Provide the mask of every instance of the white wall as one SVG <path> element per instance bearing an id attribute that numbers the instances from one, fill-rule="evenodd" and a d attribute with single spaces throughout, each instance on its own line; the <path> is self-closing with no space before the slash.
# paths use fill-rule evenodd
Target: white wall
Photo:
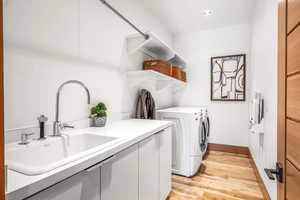
<path id="1" fill-rule="evenodd" d="M 49 125 L 54 120 L 55 102 L 55 97 L 58 86 L 65 81 L 75 79 L 83 81 L 89 87 L 92 97 L 92 104 L 103 100 L 107 105 L 110 118 L 133 112 L 137 90 L 143 87 L 152 91 L 159 108 L 172 105 L 172 97 L 171 90 L 167 88 L 160 91 L 156 91 L 151 81 L 141 81 L 127 80 L 125 70 L 141 68 L 141 63 L 137 64 L 126 54 L 126 42 L 125 37 L 136 32 L 97 0 L 42 0 L 28 0 L 24 1 L 10 0 L 4 3 L 5 57 L 5 127 L 9 141 L 12 133 L 20 133 L 19 128 L 37 126 L 37 117 L 42 113 L 49 117 Z M 110 0 L 111 4 L 143 30 L 152 30 L 168 43 L 171 43 L 171 33 L 150 13 L 143 6 L 138 0 Z M 61 97 L 61 121 L 75 121 L 88 118 L 89 112 L 84 91 L 76 85 L 65 87 Z"/>
<path id="2" fill-rule="evenodd" d="M 239 54 L 245 53 L 247 55 L 246 59 L 249 59 L 251 30 L 250 25 L 238 25 L 228 27 L 209 30 L 204 30 L 199 32 L 176 34 L 173 41 L 174 46 L 185 58 L 188 64 L 187 71 L 189 85 L 188 83 L 187 89 L 176 94 L 176 104 L 184 106 L 202 106 L 208 108 L 211 118 L 212 130 L 210 142 L 214 143 L 244 146 L 248 146 L 248 123 L 249 119 L 248 114 L 248 100 L 246 102 L 214 102 L 210 101 L 210 58 L 216 56 Z M 249 84 L 248 77 L 247 75 L 246 94 L 247 100 L 249 95 Z M 248 61 L 245 69 L 249 70 L 250 66 Z"/>
<path id="3" fill-rule="evenodd" d="M 261 92 L 265 101 L 265 119 L 257 130 L 261 130 L 265 134 L 259 135 L 260 134 L 249 133 L 249 147 L 252 154 L 269 192 L 272 200 L 277 199 L 276 195 L 277 191 L 276 181 L 270 181 L 265 174 L 263 170 L 265 168 L 275 168 L 275 164 L 277 160 L 277 83 L 277 0 L 265 0 L 263 1 L 258 1 L 257 6 L 255 10 L 253 24 L 251 60 L 251 64 L 252 68 L 250 78 L 251 76 L 251 95 L 253 96 L 255 92 Z"/>

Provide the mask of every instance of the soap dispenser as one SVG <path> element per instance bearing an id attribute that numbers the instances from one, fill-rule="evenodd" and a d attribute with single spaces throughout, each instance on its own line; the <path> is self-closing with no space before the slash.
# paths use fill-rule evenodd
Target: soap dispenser
<path id="1" fill-rule="evenodd" d="M 45 115 L 41 115 L 41 116 L 37 118 L 39 122 L 40 134 L 39 140 L 41 140 L 46 139 L 45 134 L 45 123 L 48 119 Z"/>

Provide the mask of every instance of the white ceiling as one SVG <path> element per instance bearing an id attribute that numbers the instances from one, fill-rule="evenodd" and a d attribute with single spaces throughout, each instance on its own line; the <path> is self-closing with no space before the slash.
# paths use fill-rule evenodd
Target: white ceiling
<path id="1" fill-rule="evenodd" d="M 165 25 L 174 33 L 180 32 L 195 31 L 203 29 L 208 29 L 227 26 L 237 24 L 250 23 L 252 16 L 256 0 L 141 0 L 147 8 L 151 10 L 153 14 L 160 18 Z M 204 16 L 202 12 L 208 9 L 212 11 L 212 16 Z"/>

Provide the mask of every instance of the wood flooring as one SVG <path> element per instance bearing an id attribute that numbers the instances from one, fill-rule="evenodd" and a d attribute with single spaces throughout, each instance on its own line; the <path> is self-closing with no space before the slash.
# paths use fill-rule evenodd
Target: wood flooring
<path id="1" fill-rule="evenodd" d="M 209 151 L 206 157 L 203 161 L 203 165 L 199 171 L 194 177 L 188 178 L 182 176 L 174 175 L 172 177 L 172 190 L 167 200 L 264 200 L 263 194 L 260 188 L 253 169 L 251 165 L 251 160 L 247 155 L 214 151 Z"/>

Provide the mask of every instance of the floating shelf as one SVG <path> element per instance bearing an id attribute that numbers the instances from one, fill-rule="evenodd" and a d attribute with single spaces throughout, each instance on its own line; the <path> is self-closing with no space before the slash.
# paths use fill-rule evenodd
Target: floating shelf
<path id="1" fill-rule="evenodd" d="M 156 36 L 153 32 L 146 32 L 149 36 L 148 40 L 139 35 L 135 35 L 127 37 L 127 46 L 129 54 L 131 55 L 137 52 L 138 51 L 140 51 L 153 58 L 154 59 L 160 59 L 169 61 L 172 64 L 180 67 L 185 68 L 186 64 L 185 60 L 175 51 L 170 47 L 163 41 Z"/>
<path id="2" fill-rule="evenodd" d="M 135 71 L 129 71 L 127 72 L 127 76 L 130 78 L 140 78 L 144 80 L 153 80 L 157 82 L 157 89 L 159 90 L 164 88 L 170 86 L 177 90 L 182 88 L 186 86 L 187 84 L 186 82 L 178 80 L 174 78 L 152 70 L 137 70 Z"/>

